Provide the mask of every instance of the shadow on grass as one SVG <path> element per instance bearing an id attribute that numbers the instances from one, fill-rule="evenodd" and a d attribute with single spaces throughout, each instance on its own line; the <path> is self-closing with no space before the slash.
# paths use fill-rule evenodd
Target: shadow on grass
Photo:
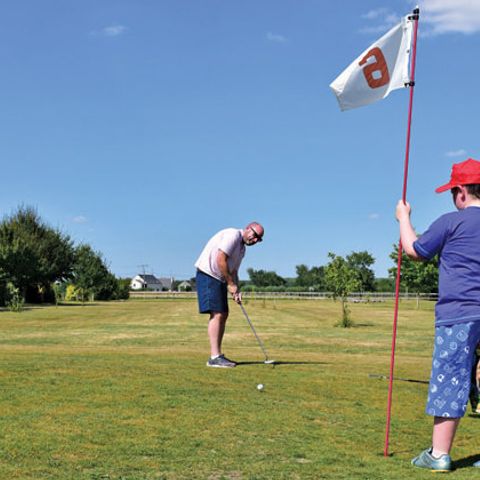
<path id="1" fill-rule="evenodd" d="M 452 466 L 456 469 L 468 468 L 472 467 L 474 463 L 480 460 L 480 454 L 476 454 L 465 458 L 460 460 L 454 461 Z"/>
<path id="2" fill-rule="evenodd" d="M 89 307 L 100 306 L 101 304 L 93 302 L 87 302 L 83 304 L 81 303 L 65 303 L 59 302 L 58 305 L 58 307 Z M 55 306 L 54 304 L 50 304 L 50 306 Z"/>
<path id="3" fill-rule="evenodd" d="M 394 377 L 393 380 L 395 381 L 399 381 L 424 384 L 429 384 L 429 381 L 423 380 L 412 379 L 408 378 L 404 378 Z M 369 374 L 368 377 L 370 378 L 374 378 L 382 380 L 389 380 L 390 377 L 386 375 L 376 374 Z"/>
<path id="4" fill-rule="evenodd" d="M 12 312 L 15 313 L 20 313 L 28 311 L 36 310 L 45 309 L 57 306 L 58 307 L 97 307 L 101 305 L 98 303 L 91 303 L 91 302 L 83 304 L 79 303 L 61 303 L 61 302 L 57 305 L 52 303 L 36 304 L 25 304 L 22 308 L 20 312 Z M 8 307 L 0 307 L 0 312 L 9 312 Z"/>
<path id="5" fill-rule="evenodd" d="M 248 361 L 244 362 L 237 362 L 237 366 L 260 365 L 270 365 L 274 366 L 283 365 L 329 365 L 329 363 L 325 362 L 319 362 L 297 361 L 274 361 L 271 363 L 266 363 L 263 361 Z"/>
<path id="6" fill-rule="evenodd" d="M 372 327 L 376 326 L 375 325 L 374 323 L 356 323 L 354 322 L 351 327 L 352 328 Z"/>

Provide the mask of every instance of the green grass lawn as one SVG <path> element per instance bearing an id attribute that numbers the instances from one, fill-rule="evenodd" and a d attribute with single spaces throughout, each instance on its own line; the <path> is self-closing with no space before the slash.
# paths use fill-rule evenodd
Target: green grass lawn
<path id="1" fill-rule="evenodd" d="M 274 367 L 262 364 L 263 356 L 239 308 L 233 304 L 224 344 L 225 354 L 241 363 L 236 369 L 206 369 L 208 350 L 205 315 L 200 317 L 192 300 L 140 300 L 80 306 L 75 305 L 35 308 L 19 313 L 0 311 L 0 479 L 118 480 L 189 479 L 384 479 L 431 478 L 431 473 L 411 468 L 410 459 L 430 443 L 431 419 L 423 414 L 428 385 L 399 379 L 394 386 L 390 457 L 383 456 L 388 381 L 370 375 L 388 375 L 391 343 L 393 307 L 391 303 L 351 304 L 354 327 L 346 330 L 335 326 L 340 316 L 340 304 L 329 301 L 256 300 L 245 304 L 251 318 L 270 355 L 281 364 Z M 433 303 L 423 302 L 417 311 L 415 303 L 401 302 L 395 375 L 403 379 L 426 381 L 429 374 L 433 326 Z M 450 476 L 457 479 L 480 478 L 480 473 L 468 466 L 480 457 L 477 439 L 480 420 L 467 415 L 460 427 L 453 453 L 456 469 Z M 258 382 L 266 386 L 262 393 L 256 389 Z"/>

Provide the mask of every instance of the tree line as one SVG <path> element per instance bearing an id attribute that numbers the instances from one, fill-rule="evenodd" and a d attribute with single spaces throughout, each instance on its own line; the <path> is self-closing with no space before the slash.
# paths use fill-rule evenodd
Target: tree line
<path id="1" fill-rule="evenodd" d="M 388 270 L 389 278 L 376 278 L 372 268 L 376 259 L 367 251 L 352 252 L 344 257 L 331 252 L 328 254 L 329 262 L 325 265 L 310 267 L 304 264 L 296 265 L 296 278 L 283 278 L 274 271 L 247 269 L 249 280 L 242 285 L 242 290 L 273 291 L 310 291 L 314 292 L 329 291 L 335 291 L 339 272 L 343 272 L 343 277 L 351 279 L 349 292 L 394 292 L 397 267 L 398 246 L 394 245 L 390 257 L 395 265 Z M 436 258 L 428 262 L 417 262 L 403 255 L 400 288 L 402 292 L 419 293 L 436 293 L 438 289 L 438 267 Z"/>
<path id="2" fill-rule="evenodd" d="M 348 302 L 349 295 L 354 292 L 375 292 L 379 286 L 382 291 L 394 289 L 397 267 L 389 268 L 389 278 L 378 282 L 371 267 L 375 261 L 374 257 L 367 251 L 353 252 L 345 257 L 328 252 L 329 261 L 325 266 L 309 267 L 303 264 L 296 266 L 296 278 L 288 281 L 272 271 L 247 269 L 251 281 L 242 287 L 244 291 L 259 289 L 264 291 L 273 290 L 282 291 L 294 290 L 327 291 L 334 300 L 340 300 L 341 306 L 341 319 L 337 325 L 344 327 L 350 327 L 353 323 L 350 317 L 350 310 Z M 416 293 L 433 293 L 438 291 L 438 267 L 436 259 L 426 262 L 416 262 L 405 256 L 402 265 L 402 271 L 400 284 L 401 290 Z M 398 247 L 394 245 L 393 250 L 390 256 L 396 266 L 398 255 Z"/>
<path id="3" fill-rule="evenodd" d="M 129 298 L 129 282 L 115 277 L 110 271 L 102 254 L 96 251 L 86 243 L 75 245 L 70 236 L 47 224 L 33 207 L 21 206 L 13 214 L 5 216 L 0 223 L 0 305 L 9 307 L 13 310 L 20 310 L 24 302 L 35 303 L 49 302 L 56 303 L 60 300 L 107 300 Z"/>

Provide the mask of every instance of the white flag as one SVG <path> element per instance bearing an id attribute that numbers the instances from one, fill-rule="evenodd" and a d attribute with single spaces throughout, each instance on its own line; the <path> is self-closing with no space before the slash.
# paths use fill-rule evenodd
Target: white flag
<path id="1" fill-rule="evenodd" d="M 394 27 L 376 42 L 367 49 L 331 83 L 330 87 L 337 97 L 341 110 L 346 110 L 369 104 L 386 97 L 392 90 L 403 88 L 410 82 L 408 69 L 413 25 L 413 21 L 404 16 L 400 23 Z"/>

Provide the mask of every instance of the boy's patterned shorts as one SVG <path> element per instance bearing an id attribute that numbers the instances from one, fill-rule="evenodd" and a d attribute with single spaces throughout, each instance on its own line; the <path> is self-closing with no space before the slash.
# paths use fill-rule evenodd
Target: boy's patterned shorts
<path id="1" fill-rule="evenodd" d="M 471 385 L 471 374 L 477 345 L 480 340 L 480 321 L 435 327 L 435 340 L 432 364 L 432 368 L 426 410 L 426 414 L 434 416 L 456 418 L 463 417 L 466 411 Z"/>

